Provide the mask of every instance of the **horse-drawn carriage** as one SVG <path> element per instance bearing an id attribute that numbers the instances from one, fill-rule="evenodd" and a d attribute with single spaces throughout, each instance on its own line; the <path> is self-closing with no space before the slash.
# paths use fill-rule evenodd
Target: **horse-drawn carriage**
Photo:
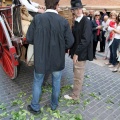
<path id="1" fill-rule="evenodd" d="M 23 37 L 22 30 L 20 10 L 20 6 L 18 5 L 16 6 L 11 4 L 10 6 L 5 7 L 1 6 L 0 9 L 0 63 L 2 67 L 5 72 L 9 77 L 11 79 L 15 79 L 17 76 L 18 72 L 18 68 L 21 54 L 22 54 L 21 49 L 22 45 L 25 44 L 25 38 Z M 60 14 L 64 16 L 64 13 L 68 18 L 69 22 L 71 23 L 71 20 L 72 16 L 70 11 L 68 10 L 66 10 L 66 12 L 61 11 Z"/>

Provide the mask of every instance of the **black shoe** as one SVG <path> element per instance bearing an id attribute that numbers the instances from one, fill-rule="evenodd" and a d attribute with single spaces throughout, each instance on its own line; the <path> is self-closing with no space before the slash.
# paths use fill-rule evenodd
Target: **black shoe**
<path id="1" fill-rule="evenodd" d="M 27 109 L 28 111 L 33 114 L 36 115 L 40 114 L 40 110 L 38 111 L 33 110 L 33 109 L 30 104 L 29 106 L 28 104 Z"/>
<path id="2" fill-rule="evenodd" d="M 54 111 L 56 110 L 58 106 L 57 106 L 53 108 L 51 106 L 51 110 Z"/>
<path id="3" fill-rule="evenodd" d="M 95 57 L 97 56 L 93 57 L 93 59 L 98 59 Z"/>
<path id="4" fill-rule="evenodd" d="M 103 51 L 99 50 L 101 51 L 97 51 L 100 52 L 105 52 Z"/>

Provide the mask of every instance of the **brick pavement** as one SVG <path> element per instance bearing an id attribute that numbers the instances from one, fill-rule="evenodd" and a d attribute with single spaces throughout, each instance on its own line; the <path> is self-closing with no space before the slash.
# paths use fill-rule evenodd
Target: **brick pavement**
<path id="1" fill-rule="evenodd" d="M 80 104 L 73 104 L 69 101 L 65 101 L 63 98 L 63 95 L 71 92 L 70 86 L 66 86 L 67 85 L 71 85 L 73 82 L 72 62 L 70 58 L 66 55 L 66 66 L 64 71 L 63 72 L 62 82 L 62 86 L 65 86 L 62 90 L 63 90 L 60 100 L 60 103 L 58 109 L 60 115 L 75 114 L 80 114 L 83 116 L 83 120 L 120 120 L 120 74 L 118 73 L 112 73 L 106 66 L 102 66 L 102 67 L 91 62 L 87 62 L 84 83 L 81 96 Z M 4 118 L 0 118 L 0 120 L 10 120 L 15 114 L 11 115 L 12 110 L 13 111 L 15 112 L 19 110 L 20 106 L 24 106 L 22 109 L 26 109 L 27 104 L 31 103 L 30 102 L 32 86 L 33 74 L 33 67 L 29 67 L 27 66 L 23 63 L 21 63 L 21 65 L 19 75 L 16 80 L 9 80 L 9 79 L 4 73 L 0 67 L 0 115 L 0 117 L 2 113 L 7 112 L 9 115 Z M 46 106 L 50 101 L 50 96 L 51 90 L 48 86 L 44 91 L 48 91 L 43 93 L 41 100 L 41 107 L 44 107 L 43 113 L 39 116 L 34 119 L 37 120 L 41 120 L 46 117 L 46 119 L 44 120 L 52 120 L 53 116 L 51 115 L 51 111 Z M 75 119 L 68 118 L 70 117 L 66 118 L 59 118 L 59 120 L 75 120 Z M 47 82 L 50 83 L 51 79 L 49 75 Z M 2 106 L 5 106 L 6 110 L 1 110 L 5 108 Z M 15 102 L 16 99 L 18 102 Z M 14 103 L 14 106 L 11 105 Z M 23 102 L 21 103 L 19 102 L 21 101 Z M 5 105 L 1 105 L 2 103 Z M 25 104 L 23 105 L 21 104 L 23 103 Z M 56 120 L 58 119 L 53 119 Z"/>

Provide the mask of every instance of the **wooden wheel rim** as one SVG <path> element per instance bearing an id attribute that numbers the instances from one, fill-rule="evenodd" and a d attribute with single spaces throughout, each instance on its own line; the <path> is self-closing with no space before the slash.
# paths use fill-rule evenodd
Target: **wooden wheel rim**
<path id="1" fill-rule="evenodd" d="M 1 60 L 2 62 L 2 66 L 6 74 L 12 79 L 15 75 L 15 67 L 17 66 L 14 66 L 11 58 L 10 52 L 5 48 L 3 48 L 3 52 Z"/>

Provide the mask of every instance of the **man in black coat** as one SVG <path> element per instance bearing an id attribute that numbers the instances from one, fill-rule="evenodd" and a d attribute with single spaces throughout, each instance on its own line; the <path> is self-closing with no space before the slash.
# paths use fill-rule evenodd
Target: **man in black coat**
<path id="1" fill-rule="evenodd" d="M 70 50 L 70 54 L 73 60 L 74 68 L 73 67 L 74 73 L 74 86 L 72 94 L 63 96 L 67 99 L 69 99 L 78 100 L 79 98 L 80 92 L 82 88 L 83 78 L 84 80 L 84 75 L 86 60 L 88 60 L 92 61 L 93 59 L 93 39 L 91 23 L 89 19 L 85 16 L 83 16 L 82 11 L 83 6 L 80 0 L 71 0 L 71 4 L 72 8 L 71 8 L 73 11 L 76 17 L 76 19 L 74 25 L 72 29 L 75 40 L 74 44 Z"/>
<path id="2" fill-rule="evenodd" d="M 36 114 L 40 112 L 40 108 L 39 101 L 41 93 L 41 89 L 45 73 L 52 73 L 52 88 L 51 105 L 51 109 L 54 110 L 57 108 L 58 104 L 58 99 L 60 91 L 60 84 L 62 72 L 65 66 L 65 49 L 66 49 L 70 48 L 73 44 L 74 43 L 74 39 L 71 31 L 70 28 L 68 21 L 59 15 L 57 11 L 58 7 L 59 0 L 45 0 L 45 4 L 47 9 L 45 13 L 41 14 L 35 16 L 29 28 L 28 27 L 27 38 L 27 42 L 34 45 L 34 74 L 33 93 L 33 97 L 31 103 L 31 105 L 28 105 L 28 110 L 31 112 Z"/>

